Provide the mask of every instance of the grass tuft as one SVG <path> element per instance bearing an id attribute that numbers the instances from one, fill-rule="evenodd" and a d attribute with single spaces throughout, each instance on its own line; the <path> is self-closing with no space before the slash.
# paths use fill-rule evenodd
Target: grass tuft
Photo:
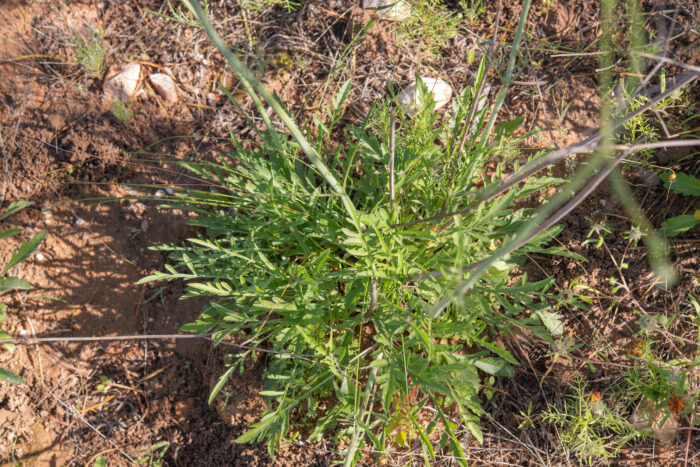
<path id="1" fill-rule="evenodd" d="M 75 61 L 81 66 L 85 73 L 94 78 L 100 78 L 104 71 L 104 61 L 105 49 L 102 44 L 102 40 L 104 32 L 98 29 L 89 28 L 85 34 L 74 33 Z"/>

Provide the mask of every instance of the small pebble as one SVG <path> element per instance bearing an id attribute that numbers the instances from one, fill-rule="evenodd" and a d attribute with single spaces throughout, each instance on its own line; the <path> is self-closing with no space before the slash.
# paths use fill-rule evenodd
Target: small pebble
<path id="1" fill-rule="evenodd" d="M 117 66 L 111 67 L 106 76 L 103 83 L 103 91 L 108 100 L 118 99 L 125 103 L 135 94 L 139 81 L 141 66 L 137 63 L 127 63 L 121 67 Z"/>
<path id="2" fill-rule="evenodd" d="M 47 224 L 49 224 L 51 220 L 52 216 L 52 212 L 50 206 L 43 206 L 40 212 L 40 216 L 43 221 Z"/>
<path id="3" fill-rule="evenodd" d="M 165 190 L 168 195 L 172 195 L 174 194 L 174 190 L 173 189 L 168 187 L 169 188 L 165 188 Z"/>
<path id="4" fill-rule="evenodd" d="M 35 255 L 35 261 L 41 263 L 45 261 L 46 260 L 46 256 L 42 253 L 41 252 L 37 252 Z"/>
<path id="5" fill-rule="evenodd" d="M 155 89 L 161 96 L 167 105 L 171 105 L 177 102 L 178 99 L 177 94 L 177 87 L 174 81 L 168 74 L 162 73 L 154 73 L 149 76 L 150 81 Z"/>
<path id="6" fill-rule="evenodd" d="M 422 82 L 424 83 L 427 89 L 432 95 L 435 105 L 434 109 L 436 110 L 446 105 L 452 97 L 452 90 L 449 84 L 439 78 L 421 77 Z M 417 83 L 414 82 L 404 89 L 397 97 L 397 102 L 402 105 L 407 105 L 409 114 L 415 112 L 415 107 L 420 97 L 417 88 Z"/>
<path id="7" fill-rule="evenodd" d="M 163 197 L 167 194 L 166 193 L 164 190 L 160 189 L 158 189 L 154 194 L 155 197 Z"/>
<path id="8" fill-rule="evenodd" d="M 74 224 L 77 226 L 81 226 L 85 224 L 85 222 L 82 218 L 78 217 L 75 218 Z"/>
<path id="9" fill-rule="evenodd" d="M 206 96 L 208 105 L 212 106 L 216 106 L 222 99 L 222 97 L 212 92 L 208 92 Z"/>
<path id="10" fill-rule="evenodd" d="M 404 0 L 363 0 L 362 5 L 364 9 L 369 10 L 377 9 L 377 16 L 384 19 L 394 20 L 398 20 L 398 21 L 407 19 L 411 14 L 411 10 L 409 4 Z M 389 8 L 384 7 L 391 4 L 394 4 Z M 386 8 L 378 9 L 382 7 Z"/>
<path id="11" fill-rule="evenodd" d="M 25 337 L 29 334 L 27 330 L 25 329 L 23 329 L 19 331 L 19 336 L 21 337 Z"/>

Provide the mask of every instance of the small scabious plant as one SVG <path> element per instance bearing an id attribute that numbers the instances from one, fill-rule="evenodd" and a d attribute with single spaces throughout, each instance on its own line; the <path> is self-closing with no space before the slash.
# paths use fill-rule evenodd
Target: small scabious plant
<path id="1" fill-rule="evenodd" d="M 358 447 L 369 441 L 376 450 L 386 450 L 389 444 L 406 445 L 409 431 L 429 445 L 428 436 L 438 423 L 450 431 L 443 409 L 454 404 L 466 428 L 482 439 L 478 424 L 483 402 L 480 392 L 485 379 L 491 385 L 494 377 L 512 375 L 516 361 L 510 353 L 492 342 L 492 334 L 514 322 L 548 338 L 546 327 L 528 312 L 549 307 L 543 298 L 553 280 L 509 282 L 509 272 L 523 262 L 526 251 L 549 251 L 541 245 L 551 237 L 545 234 L 495 266 L 472 290 L 438 313 L 432 308 L 466 273 L 463 268 L 484 258 L 522 223 L 527 210 L 514 204 L 556 180 L 548 178 L 534 178 L 501 197 L 474 207 L 474 211 L 425 223 L 424 218 L 461 209 L 474 199 L 478 186 L 491 179 L 482 168 L 500 147 L 469 148 L 446 161 L 445 156 L 460 137 L 474 90 L 470 88 L 459 97 L 451 121 L 439 123 L 431 101 L 411 119 L 399 110 L 395 133 L 394 202 L 390 198 L 390 109 L 379 104 L 364 123 L 346 128 L 344 144 L 335 144 L 334 125 L 339 122 L 350 85 L 348 81 L 327 111 L 326 122 L 316 120 L 316 151 L 327 156 L 353 209 L 347 209 L 341 197 L 328 189 L 313 166 L 299 154 L 299 143 L 273 130 L 260 133 L 261 145 L 247 150 L 234 139 L 237 150 L 217 163 L 183 162 L 183 166 L 216 187 L 210 191 L 183 191 L 175 201 L 199 214 L 191 223 L 202 232 L 184 244 L 155 247 L 170 253 L 172 265 L 145 280 L 186 279 L 187 297 L 214 296 L 197 321 L 184 327 L 190 332 L 212 333 L 217 342 L 232 338 L 246 341 L 248 348 L 235 355 L 239 366 L 232 365 L 222 377 L 222 385 L 247 358 L 259 358 L 257 348 L 269 351 L 264 392 L 270 410 L 239 441 L 269 440 L 271 452 L 301 418 L 314 420 L 308 437 L 316 441 L 331 429 L 339 438 L 357 439 Z M 416 418 L 426 404 L 434 408 L 434 420 L 427 426 L 417 426 Z M 417 402 L 410 408 L 401 403 L 410 393 Z M 458 452 L 460 444 L 450 436 L 447 444 Z"/>
<path id="2" fill-rule="evenodd" d="M 212 37 L 244 82 L 264 98 L 290 133 L 277 131 L 253 93 L 267 127 L 257 131 L 257 141 L 246 145 L 232 137 L 235 150 L 213 162 L 185 161 L 180 164 L 211 186 L 210 190 L 180 190 L 168 204 L 198 213 L 190 222 L 199 232 L 183 244 L 154 247 L 169 253 L 170 265 L 141 282 L 180 279 L 187 282 L 185 297 L 211 297 L 198 319 L 183 329 L 241 346 L 212 392 L 211 401 L 237 370 L 243 371 L 243 360 L 265 357 L 265 384 L 262 393 L 269 408 L 237 442 L 267 441 L 271 455 L 283 440 L 303 435 L 313 441 L 332 434 L 350 466 L 357 462 L 365 448 L 382 454 L 420 441 L 428 460 L 449 452 L 464 464 L 460 431 L 469 431 L 481 442 L 480 416 L 494 378 L 512 376 L 517 360 L 492 337 L 514 323 L 552 342 L 551 333 L 537 312 L 551 307 L 545 297 L 554 279 L 511 281 L 510 272 L 524 262 L 526 252 L 561 253 L 546 244 L 559 229 L 553 227 L 497 262 L 465 294 L 454 294 L 455 286 L 468 277 L 474 264 L 486 258 L 527 221 L 529 196 L 560 181 L 547 177 L 533 177 L 492 200 L 479 199 L 480 188 L 500 178 L 507 165 L 517 168 L 517 140 L 512 137 L 519 121 L 502 123 L 491 135 L 481 135 L 488 109 L 475 110 L 475 99 L 486 69 L 483 61 L 475 85 L 461 93 L 444 120 L 435 113 L 431 95 L 419 79 L 420 107 L 406 112 L 389 100 L 378 103 L 363 122 L 340 127 L 352 83 L 346 81 L 323 114 L 299 129 L 279 100 L 269 95 L 242 64 Z"/>

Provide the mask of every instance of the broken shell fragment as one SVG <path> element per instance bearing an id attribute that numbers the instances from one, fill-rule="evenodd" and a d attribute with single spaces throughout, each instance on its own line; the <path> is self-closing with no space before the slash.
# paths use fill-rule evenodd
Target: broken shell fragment
<path id="1" fill-rule="evenodd" d="M 163 98 L 166 104 L 171 105 L 177 102 L 177 88 L 175 83 L 169 75 L 164 73 L 154 73 L 149 76 L 150 81 L 155 89 Z"/>
<path id="2" fill-rule="evenodd" d="M 103 91 L 108 100 L 113 100 L 118 99 L 126 103 L 134 94 L 137 88 L 139 80 L 141 66 L 137 63 L 129 63 L 121 67 L 112 66 L 107 74 L 103 83 Z"/>
<path id="3" fill-rule="evenodd" d="M 411 13 L 410 7 L 405 0 L 363 0 L 362 5 L 363 9 L 368 10 L 377 9 L 377 14 L 380 18 L 398 21 L 407 19 Z"/>
<path id="4" fill-rule="evenodd" d="M 439 78 L 419 77 L 425 85 L 428 91 L 432 96 L 435 103 L 435 109 L 438 109 L 446 105 L 452 97 L 452 90 L 449 84 Z M 414 113 L 416 107 L 419 103 L 420 98 L 417 87 L 417 83 L 414 82 L 404 89 L 397 97 L 397 103 L 408 106 L 408 113 Z"/>

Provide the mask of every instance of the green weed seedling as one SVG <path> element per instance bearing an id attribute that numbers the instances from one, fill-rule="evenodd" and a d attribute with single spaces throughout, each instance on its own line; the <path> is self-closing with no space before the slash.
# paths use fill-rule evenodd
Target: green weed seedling
<path id="1" fill-rule="evenodd" d="M 145 451 L 145 453 L 135 459 L 137 465 L 146 465 L 154 467 L 162 467 L 164 464 L 164 457 L 169 448 L 171 443 L 167 441 L 162 441 L 140 449 L 142 452 Z"/>
<path id="2" fill-rule="evenodd" d="M 633 144 L 638 141 L 643 140 L 650 142 L 658 141 L 660 136 L 650 117 L 645 112 L 627 121 L 623 126 L 625 131 L 621 133 L 619 139 L 621 143 L 628 144 Z M 644 150 L 637 152 L 634 161 L 630 162 L 640 163 L 648 169 L 651 168 L 651 164 L 654 154 L 653 150 Z M 631 113 L 647 103 L 649 99 L 644 96 L 639 96 L 631 100 L 627 97 L 630 103 L 627 113 Z M 623 164 L 623 168 L 631 166 L 629 162 Z"/>
<path id="3" fill-rule="evenodd" d="M 638 325 L 640 329 L 635 339 L 627 348 L 628 356 L 634 360 L 634 366 L 627 374 L 628 392 L 640 398 L 651 409 L 657 411 L 664 411 L 668 414 L 673 413 L 686 413 L 685 408 L 690 409 L 695 403 L 700 393 L 690 393 L 686 382 L 687 374 L 693 373 L 700 364 L 700 360 L 676 359 L 666 362 L 655 356 L 652 350 L 652 334 L 656 332 L 671 339 L 675 338 L 666 331 L 678 317 L 677 315 L 666 316 L 661 314 L 649 315 L 640 313 Z M 692 295 L 688 297 L 696 312 L 700 308 Z M 679 406 L 673 404 L 674 400 L 678 401 L 683 400 L 684 410 L 674 410 Z"/>
<path id="4" fill-rule="evenodd" d="M 254 12 L 258 11 L 275 6 L 280 6 L 285 9 L 289 12 L 295 11 L 300 5 L 300 0 L 240 0 L 240 3 L 243 8 Z"/>
<path id="5" fill-rule="evenodd" d="M 111 109 L 112 113 L 117 120 L 126 126 L 133 117 L 133 112 L 131 109 L 131 103 L 125 103 L 118 99 L 114 99 L 111 105 Z"/>
<path id="6" fill-rule="evenodd" d="M 462 12 L 462 16 L 466 23 L 470 26 L 476 22 L 482 14 L 486 13 L 487 9 L 487 3 L 483 0 L 460 0 L 458 4 Z"/>
<path id="7" fill-rule="evenodd" d="M 533 405 L 531 400 L 528 404 L 527 412 L 520 411 L 519 415 L 522 420 L 518 426 L 518 429 L 535 429 L 535 421 L 536 417 L 533 413 Z"/>
<path id="8" fill-rule="evenodd" d="M 15 266 L 30 257 L 33 252 L 39 247 L 47 232 L 41 232 L 36 234 L 29 240 L 21 244 L 17 250 L 14 250 L 8 262 L 0 272 L 0 295 L 12 290 L 26 290 L 30 289 L 30 285 L 27 281 L 15 276 L 8 276 L 7 273 Z M 0 216 L 0 222 L 13 214 L 33 204 L 31 201 L 17 201 L 8 205 Z M 6 369 L 0 368 L 0 379 L 17 384 L 24 384 L 24 380 L 18 375 Z M 0 239 L 8 238 L 22 232 L 22 228 L 10 228 L 0 231 Z M 0 303 L 0 325 L 7 317 L 7 304 Z M 2 345 L 7 352 L 14 352 L 14 344 L 5 341 Z M 13 337 L 8 333 L 0 328 L 0 339 L 10 339 Z"/>
<path id="9" fill-rule="evenodd" d="M 608 460 L 614 458 L 620 450 L 636 436 L 637 432 L 617 410 L 608 406 L 606 401 L 612 398 L 610 394 L 602 394 L 598 392 L 591 392 L 587 390 L 587 383 L 579 378 L 570 386 L 574 393 L 567 396 L 562 406 L 551 405 L 541 416 L 544 421 L 553 425 L 558 429 L 560 446 L 569 455 L 573 455 L 578 458 L 580 462 L 590 465 L 599 460 Z"/>
<path id="10" fill-rule="evenodd" d="M 441 0 L 417 0 L 410 2 L 411 14 L 398 25 L 397 35 L 400 43 L 416 45 L 421 55 L 425 54 L 429 56 L 435 55 L 444 44 L 457 33 L 459 18 L 449 13 Z"/>
<path id="11" fill-rule="evenodd" d="M 188 27 L 201 28 L 201 24 L 197 21 L 196 16 L 188 3 L 184 2 L 185 6 L 185 10 L 179 7 L 176 8 L 171 2 L 171 0 L 165 0 L 170 14 L 163 13 L 148 9 L 144 10 L 149 13 L 181 24 Z M 208 0 L 202 0 L 202 6 L 205 12 L 209 12 Z"/>
<path id="12" fill-rule="evenodd" d="M 104 32 L 102 30 L 89 28 L 84 35 L 74 33 L 75 60 L 82 68 L 85 73 L 92 77 L 100 78 L 104 70 L 104 61 L 105 49 L 102 44 L 102 40 Z"/>

